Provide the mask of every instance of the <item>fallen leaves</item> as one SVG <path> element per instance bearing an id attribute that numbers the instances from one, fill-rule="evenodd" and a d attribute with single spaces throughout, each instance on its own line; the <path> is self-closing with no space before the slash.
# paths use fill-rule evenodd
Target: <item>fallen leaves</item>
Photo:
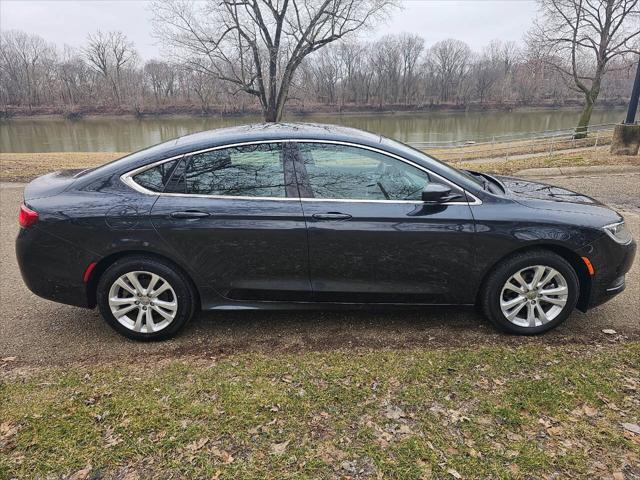
<path id="1" fill-rule="evenodd" d="M 203 437 L 199 439 L 186 445 L 185 449 L 190 452 L 194 453 L 200 450 L 209 442 L 209 438 L 205 437 Z"/>
<path id="2" fill-rule="evenodd" d="M 621 424 L 623 428 L 623 429 L 636 435 L 640 435 L 640 425 L 632 423 L 626 423 L 626 422 Z"/>
<path id="3" fill-rule="evenodd" d="M 110 448 L 115 446 L 119 444 L 123 441 L 120 435 L 115 433 L 113 427 L 108 427 L 105 432 L 104 437 L 105 447 Z"/>
<path id="4" fill-rule="evenodd" d="M 0 426 L 0 438 L 8 437 L 11 436 L 15 435 L 18 431 L 19 429 L 19 425 L 11 422 L 3 422 Z"/>
<path id="5" fill-rule="evenodd" d="M 77 471 L 68 477 L 68 480 L 84 480 L 88 479 L 92 469 L 91 465 L 86 467 Z"/>
<path id="6" fill-rule="evenodd" d="M 356 460 L 346 460 L 340 463 L 340 469 L 344 471 L 348 474 L 348 478 L 359 477 L 368 478 L 374 475 L 376 471 L 375 462 L 369 457 L 364 457 Z"/>
<path id="7" fill-rule="evenodd" d="M 188 456 L 189 460 L 195 459 L 195 455 L 201 452 L 208 453 L 217 458 L 222 464 L 229 464 L 233 463 L 235 459 L 231 453 L 215 445 L 211 445 L 211 441 L 209 437 L 202 437 L 186 445 L 184 449 Z"/>
<path id="8" fill-rule="evenodd" d="M 290 442 L 290 440 L 286 440 L 286 441 L 278 443 L 272 443 L 270 449 L 270 453 L 274 455 L 280 455 L 284 454 Z"/>
<path id="9" fill-rule="evenodd" d="M 447 471 L 450 475 L 457 479 L 461 479 L 462 477 L 462 475 L 456 470 L 452 468 L 448 468 Z"/>
<path id="10" fill-rule="evenodd" d="M 405 417 L 405 414 L 403 410 L 399 407 L 389 404 L 386 408 L 384 414 L 386 418 L 393 420 L 398 420 L 401 418 Z"/>
<path id="11" fill-rule="evenodd" d="M 221 460 L 223 464 L 229 464 L 233 463 L 235 459 L 234 458 L 230 453 L 225 450 L 218 449 L 217 447 L 213 447 L 210 451 L 215 456 Z"/>

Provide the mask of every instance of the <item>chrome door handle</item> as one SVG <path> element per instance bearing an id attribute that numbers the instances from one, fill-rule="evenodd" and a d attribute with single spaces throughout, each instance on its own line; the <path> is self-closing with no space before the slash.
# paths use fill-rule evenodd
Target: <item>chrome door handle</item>
<path id="1" fill-rule="evenodd" d="M 173 212 L 169 215 L 173 218 L 180 219 L 196 219 L 208 217 L 211 215 L 207 212 L 199 211 L 176 211 L 178 212 Z"/>
<path id="2" fill-rule="evenodd" d="M 342 213 L 336 212 L 330 212 L 326 213 L 318 213 L 312 215 L 314 219 L 323 220 L 347 220 L 353 217 L 349 214 Z"/>

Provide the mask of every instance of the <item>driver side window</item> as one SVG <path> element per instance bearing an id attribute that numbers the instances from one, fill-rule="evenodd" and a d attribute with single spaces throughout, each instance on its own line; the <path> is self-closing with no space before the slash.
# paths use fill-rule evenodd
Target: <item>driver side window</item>
<path id="1" fill-rule="evenodd" d="M 309 143 L 298 143 L 299 157 L 298 169 L 302 169 L 301 176 L 306 177 L 311 188 L 310 196 L 319 199 L 387 200 L 395 201 L 406 200 L 420 201 L 423 189 L 430 181 L 428 174 L 404 162 L 377 152 L 361 148 L 335 144 Z"/>

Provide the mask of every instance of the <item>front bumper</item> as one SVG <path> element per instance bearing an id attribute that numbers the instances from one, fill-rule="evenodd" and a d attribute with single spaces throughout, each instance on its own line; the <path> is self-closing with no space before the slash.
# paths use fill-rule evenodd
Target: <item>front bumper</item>
<path id="1" fill-rule="evenodd" d="M 637 246 L 635 241 L 622 245 L 617 243 L 605 234 L 597 240 L 580 251 L 578 255 L 588 257 L 594 268 L 594 274 L 591 278 L 590 286 L 586 301 L 581 307 L 586 310 L 602 304 L 606 302 L 624 290 L 626 286 L 626 273 L 630 270 L 634 260 Z"/>
<path id="2" fill-rule="evenodd" d="M 16 240 L 16 256 L 22 277 L 27 287 L 35 294 L 43 298 L 61 303 L 82 307 L 90 308 L 87 286 L 83 281 L 84 270 L 91 261 L 92 255 L 87 251 L 71 243 L 34 226 L 26 229 L 21 228 Z"/>

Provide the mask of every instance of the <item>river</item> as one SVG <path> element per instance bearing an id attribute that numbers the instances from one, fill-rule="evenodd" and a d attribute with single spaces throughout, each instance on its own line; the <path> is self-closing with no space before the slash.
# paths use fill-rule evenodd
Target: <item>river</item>
<path id="1" fill-rule="evenodd" d="M 132 117 L 89 117 L 75 121 L 58 118 L 17 118 L 0 122 L 0 151 L 5 152 L 115 151 L 128 152 L 190 133 L 227 126 L 261 121 L 257 116 L 200 117 L 169 116 L 137 119 Z M 508 112 L 429 112 L 415 113 L 317 114 L 287 118 L 292 121 L 335 123 L 371 131 L 408 143 L 480 140 L 496 136 L 572 128 L 576 124 L 579 114 L 577 110 L 537 110 Z M 591 124 L 619 123 L 624 117 L 624 109 L 601 109 L 594 112 Z"/>

